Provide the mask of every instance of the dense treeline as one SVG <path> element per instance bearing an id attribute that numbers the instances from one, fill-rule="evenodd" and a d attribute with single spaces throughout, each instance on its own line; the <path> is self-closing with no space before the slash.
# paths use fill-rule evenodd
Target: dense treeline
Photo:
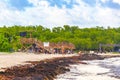
<path id="1" fill-rule="evenodd" d="M 106 29 L 102 27 L 96 26 L 98 27 L 90 28 L 80 28 L 77 26 L 73 26 L 65 25 L 62 27 L 55 27 L 51 29 L 47 28 L 44 27 L 39 25 L 40 26 L 15 26 L 17 25 L 9 27 L 3 26 L 5 27 L 0 27 L 0 51 L 4 51 L 19 50 L 17 49 L 21 48 L 20 39 L 19 33 L 23 31 L 32 31 L 32 37 L 37 38 L 37 39 L 42 41 L 57 42 L 62 42 L 62 41 L 66 42 L 70 42 L 74 44 L 75 44 L 76 48 L 76 50 L 98 50 L 100 42 L 102 44 L 119 44 L 120 42 L 120 28 L 111 28 L 109 27 Z M 26 36 L 29 37 L 29 34 Z"/>

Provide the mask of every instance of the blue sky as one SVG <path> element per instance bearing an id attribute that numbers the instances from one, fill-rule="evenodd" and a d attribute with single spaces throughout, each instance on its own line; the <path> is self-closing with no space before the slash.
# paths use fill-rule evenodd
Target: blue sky
<path id="1" fill-rule="evenodd" d="M 32 3 L 31 2 L 30 4 L 28 0 L 8 0 L 8 2 L 10 5 L 10 6 L 14 7 L 19 10 L 24 10 L 25 7 L 33 7 Z M 46 0 L 46 1 L 48 1 L 48 2 L 51 4 L 49 5 L 54 7 L 55 5 L 60 8 L 64 5 L 68 8 L 72 8 L 74 4 L 78 4 L 76 3 L 78 2 L 75 3 L 74 0 L 68 0 L 68 3 L 67 0 L 65 1 L 66 0 Z M 120 4 L 118 3 L 113 2 L 113 0 L 106 0 L 106 2 L 105 3 L 100 0 L 99 1 L 99 2 L 102 6 L 116 9 L 120 9 Z M 97 0 L 81 0 L 91 6 L 96 6 L 96 4 Z M 40 1 L 45 1 L 43 0 Z"/>
<path id="2" fill-rule="evenodd" d="M 0 0 L 0 6 L 1 4 L 0 11 L 0 26 L 6 25 L 10 26 L 15 25 L 42 25 L 49 28 L 57 26 L 62 26 L 67 24 L 72 26 L 74 25 L 82 27 L 87 27 L 102 26 L 106 27 L 109 26 L 116 27 L 120 27 L 119 22 L 120 24 L 120 1 L 118 0 Z"/>
<path id="3" fill-rule="evenodd" d="M 9 6 L 13 7 L 19 10 L 24 10 L 25 7 L 33 7 L 31 6 L 33 5 L 26 0 L 8 0 L 8 2 Z"/>

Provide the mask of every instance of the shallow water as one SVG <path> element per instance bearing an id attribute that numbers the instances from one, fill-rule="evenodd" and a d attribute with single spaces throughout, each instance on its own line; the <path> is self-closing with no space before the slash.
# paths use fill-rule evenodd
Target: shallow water
<path id="1" fill-rule="evenodd" d="M 86 64 L 81 64 L 71 65 L 70 68 L 70 72 L 68 72 L 64 74 L 58 75 L 56 79 L 54 80 L 120 80 L 120 58 L 110 58 L 108 59 L 100 60 L 84 61 L 82 61 L 88 63 Z"/>

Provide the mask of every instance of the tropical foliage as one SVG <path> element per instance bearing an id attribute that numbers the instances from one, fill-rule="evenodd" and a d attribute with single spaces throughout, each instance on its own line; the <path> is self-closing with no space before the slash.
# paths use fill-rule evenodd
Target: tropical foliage
<path id="1" fill-rule="evenodd" d="M 10 27 L 3 26 L 5 27 L 0 27 L 0 51 L 8 51 L 6 52 L 13 50 L 19 50 L 17 49 L 21 48 L 20 39 L 22 37 L 18 36 L 20 35 L 20 32 L 28 31 L 29 34 L 29 31 L 32 31 L 32 37 L 42 41 L 57 42 L 62 42 L 62 41 L 66 42 L 70 42 L 76 45 L 76 50 L 98 50 L 100 42 L 102 44 L 119 44 L 120 42 L 120 28 L 112 28 L 108 27 L 107 29 L 102 27 L 96 26 L 97 27 L 87 28 L 80 28 L 77 26 L 73 26 L 65 25 L 62 27 L 55 27 L 51 29 L 44 27 L 40 25 L 36 26 L 19 26 L 15 25 Z M 30 37 L 30 36 L 28 33 L 26 37 Z"/>

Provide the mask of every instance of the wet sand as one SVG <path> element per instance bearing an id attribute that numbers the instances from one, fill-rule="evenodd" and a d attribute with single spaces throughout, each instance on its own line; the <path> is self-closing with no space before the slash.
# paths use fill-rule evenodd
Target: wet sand
<path id="1" fill-rule="evenodd" d="M 117 54 L 108 53 L 104 54 L 97 54 L 99 55 L 106 58 L 116 57 L 120 57 L 120 54 Z"/>

